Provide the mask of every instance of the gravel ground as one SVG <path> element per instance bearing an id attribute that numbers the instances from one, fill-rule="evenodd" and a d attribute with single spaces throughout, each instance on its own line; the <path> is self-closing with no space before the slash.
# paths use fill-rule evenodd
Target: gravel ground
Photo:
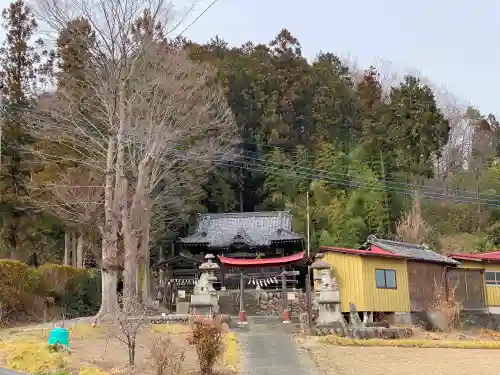
<path id="1" fill-rule="evenodd" d="M 24 375 L 24 373 L 17 372 L 10 370 L 2 368 L 0 368 L 0 375 Z"/>
<path id="2" fill-rule="evenodd" d="M 281 321 L 270 319 L 257 319 L 253 320 L 249 317 L 249 326 L 244 330 L 239 330 L 238 335 L 238 339 L 242 347 L 243 355 L 243 364 L 242 375 L 319 375 L 313 362 L 306 353 L 301 353 L 292 338 L 288 331 L 289 325 L 284 325 Z"/>
<path id="3" fill-rule="evenodd" d="M 500 350 L 435 349 L 375 347 L 349 347 L 327 346 L 309 342 L 303 344 L 320 369 L 327 375 L 436 375 L 486 375 L 497 374 L 500 367 Z"/>

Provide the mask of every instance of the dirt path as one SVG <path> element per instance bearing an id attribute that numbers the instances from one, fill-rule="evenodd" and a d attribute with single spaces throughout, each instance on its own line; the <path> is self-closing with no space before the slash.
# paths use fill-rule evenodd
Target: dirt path
<path id="1" fill-rule="evenodd" d="M 500 366 L 500 350 L 494 350 L 436 349 L 375 347 L 350 347 L 324 346 L 317 344 L 306 344 L 305 346 L 320 369 L 327 375 L 357 375 L 361 374 L 370 375 L 436 375 L 489 375 L 498 373 Z"/>

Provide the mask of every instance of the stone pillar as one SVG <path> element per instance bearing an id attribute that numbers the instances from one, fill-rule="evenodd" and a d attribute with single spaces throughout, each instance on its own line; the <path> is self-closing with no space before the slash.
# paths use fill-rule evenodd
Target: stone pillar
<path id="1" fill-rule="evenodd" d="M 315 260 L 311 266 L 311 269 L 318 270 L 319 274 L 317 278 L 318 284 L 317 293 L 318 291 L 317 302 L 319 310 L 317 322 L 318 328 L 340 329 L 344 329 L 345 323 L 340 308 L 340 296 L 338 286 L 335 278 L 331 276 L 330 265 L 322 259 L 324 254 L 318 253 L 315 258 Z"/>
<path id="2" fill-rule="evenodd" d="M 218 300 L 218 295 L 213 286 L 213 282 L 217 280 L 215 272 L 219 267 L 219 265 L 213 262 L 214 255 L 208 253 L 205 257 L 206 262 L 202 263 L 199 268 L 201 274 L 194 288 L 194 292 L 191 296 L 191 313 L 204 315 L 206 317 L 211 318 L 214 313 L 218 313 L 219 309 Z"/>

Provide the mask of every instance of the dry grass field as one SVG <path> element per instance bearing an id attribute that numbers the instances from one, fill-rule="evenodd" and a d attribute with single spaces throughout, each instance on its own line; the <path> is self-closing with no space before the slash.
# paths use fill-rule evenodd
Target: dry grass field
<path id="1" fill-rule="evenodd" d="M 491 349 L 406 348 L 392 347 L 370 347 L 325 345 L 318 342 L 314 337 L 310 339 L 299 339 L 299 345 L 307 351 L 322 372 L 326 375 L 431 375 L 488 375 L 497 373 L 500 366 L 500 350 Z"/>

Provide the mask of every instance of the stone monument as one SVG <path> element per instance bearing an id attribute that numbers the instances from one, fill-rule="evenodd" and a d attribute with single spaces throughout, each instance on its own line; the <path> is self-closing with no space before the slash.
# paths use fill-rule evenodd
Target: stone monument
<path id="1" fill-rule="evenodd" d="M 218 313 L 219 309 L 217 292 L 213 286 L 213 282 L 217 280 L 215 274 L 215 270 L 219 269 L 219 265 L 213 262 L 214 256 L 213 254 L 207 254 L 205 257 L 205 262 L 200 265 L 199 269 L 201 274 L 194 288 L 193 293 L 191 296 L 191 301 L 190 308 L 192 314 L 200 314 L 210 318 L 214 313 Z"/>
<path id="2" fill-rule="evenodd" d="M 316 304 L 317 303 L 319 312 L 318 310 L 317 326 L 320 330 L 323 328 L 327 329 L 342 330 L 345 328 L 345 322 L 340 309 L 340 296 L 338 286 L 335 277 L 332 277 L 331 272 L 330 265 L 323 260 L 323 253 L 318 253 L 315 258 L 315 259 L 310 268 L 318 271 L 319 275 L 314 279 L 318 281 Z"/>

